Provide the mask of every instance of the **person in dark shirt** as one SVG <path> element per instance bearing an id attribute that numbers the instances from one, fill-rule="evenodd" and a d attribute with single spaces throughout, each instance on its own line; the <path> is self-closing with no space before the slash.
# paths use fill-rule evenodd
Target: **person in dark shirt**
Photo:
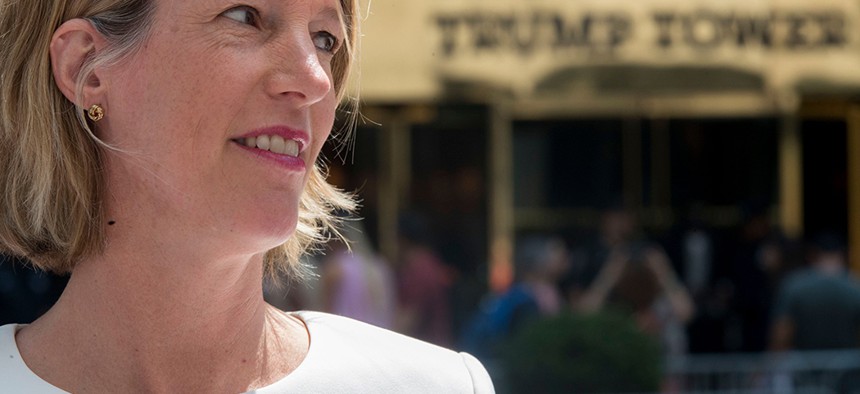
<path id="1" fill-rule="evenodd" d="M 815 350 L 853 348 L 858 346 L 860 335 L 860 283 L 849 275 L 846 270 L 846 261 L 844 245 L 838 237 L 831 235 L 822 235 L 816 241 L 811 266 L 792 275 L 785 280 L 775 305 L 771 335 L 771 349 L 776 351 L 789 350 Z"/>
<path id="2" fill-rule="evenodd" d="M 563 241 L 559 238 L 547 236 L 530 236 L 518 240 L 515 253 L 516 275 L 516 282 L 505 292 L 488 299 L 467 326 L 463 334 L 461 346 L 481 358 L 491 358 L 498 357 L 503 344 L 525 326 L 542 318 L 556 316 L 565 309 L 563 296 L 558 289 L 558 281 L 569 268 L 569 253 Z"/>

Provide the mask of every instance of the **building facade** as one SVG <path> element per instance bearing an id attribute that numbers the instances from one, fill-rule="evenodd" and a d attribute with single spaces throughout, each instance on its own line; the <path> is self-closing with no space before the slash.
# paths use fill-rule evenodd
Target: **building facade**
<path id="1" fill-rule="evenodd" d="M 391 256 L 396 248 L 396 218 L 403 210 L 422 209 L 445 225 L 452 241 L 466 237 L 468 245 L 452 246 L 466 269 L 488 269 L 493 284 L 501 288 L 512 279 L 511 249 L 516 233 L 532 231 L 568 231 L 595 226 L 601 205 L 616 198 L 638 212 L 645 226 L 656 231 L 669 229 L 695 211 L 697 218 L 714 227 L 735 227 L 742 219 L 745 204 L 758 200 L 768 206 L 774 221 L 790 238 L 827 230 L 843 233 L 848 238 L 854 269 L 860 266 L 860 122 L 860 2 L 849 0 L 706 0 L 664 1 L 584 0 L 575 2 L 554 0 L 400 0 L 372 3 L 364 11 L 360 69 L 355 79 L 367 124 L 359 133 L 356 153 L 375 159 L 357 167 L 377 172 L 365 197 L 382 250 Z"/>

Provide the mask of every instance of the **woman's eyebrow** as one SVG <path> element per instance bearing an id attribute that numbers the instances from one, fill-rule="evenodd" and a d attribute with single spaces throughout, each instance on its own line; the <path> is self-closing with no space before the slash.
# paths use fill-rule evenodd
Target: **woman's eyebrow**
<path id="1" fill-rule="evenodd" d="M 319 14 L 322 18 L 326 19 L 330 19 L 338 22 L 339 23 L 343 23 L 343 18 L 340 10 L 331 6 L 327 6 L 321 10 Z"/>

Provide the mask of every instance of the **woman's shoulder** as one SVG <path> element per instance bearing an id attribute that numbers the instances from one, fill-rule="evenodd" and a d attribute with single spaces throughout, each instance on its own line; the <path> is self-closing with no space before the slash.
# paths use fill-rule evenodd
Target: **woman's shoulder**
<path id="1" fill-rule="evenodd" d="M 322 312 L 297 312 L 296 315 L 306 324 L 312 341 L 316 341 L 320 347 L 329 350 L 334 350 L 329 345 L 337 343 L 339 348 L 345 350 L 372 350 L 372 354 L 379 358 L 385 358 L 398 359 L 404 356 L 412 357 L 416 355 L 422 356 L 424 360 L 415 360 L 419 362 L 448 361 L 461 358 L 461 354 L 448 349 L 354 319 Z"/>
<path id="2" fill-rule="evenodd" d="M 14 324 L 0 326 L 0 381 L 2 384 L 0 391 L 5 392 L 26 393 L 63 393 L 65 392 L 51 385 L 40 378 L 30 370 L 24 362 L 20 354 L 15 337 L 18 330 L 22 326 Z"/>
<path id="3" fill-rule="evenodd" d="M 300 367 L 287 377 L 283 382 L 292 388 L 312 392 L 323 386 L 329 392 L 352 392 L 373 387 L 375 392 L 396 392 L 429 393 L 434 392 L 493 393 L 493 387 L 488 374 L 480 362 L 470 355 L 453 351 L 349 318 L 318 312 L 298 312 L 294 314 L 306 323 L 310 337 L 310 347 L 307 357 Z"/>

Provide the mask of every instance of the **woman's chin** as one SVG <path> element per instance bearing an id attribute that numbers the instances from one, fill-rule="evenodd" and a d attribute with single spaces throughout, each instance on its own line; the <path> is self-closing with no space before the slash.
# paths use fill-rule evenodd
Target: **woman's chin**
<path id="1" fill-rule="evenodd" d="M 256 226 L 253 230 L 248 232 L 246 238 L 250 244 L 254 245 L 255 249 L 266 251 L 279 246 L 285 243 L 295 234 L 297 226 L 297 220 L 275 223 L 264 226 Z"/>

